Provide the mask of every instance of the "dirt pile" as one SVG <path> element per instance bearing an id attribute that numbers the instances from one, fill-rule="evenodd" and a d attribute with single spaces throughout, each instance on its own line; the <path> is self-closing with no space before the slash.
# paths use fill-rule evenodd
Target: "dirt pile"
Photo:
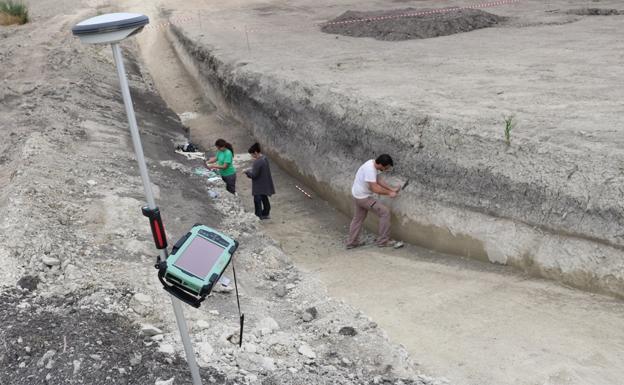
<path id="1" fill-rule="evenodd" d="M 493 26 L 505 20 L 505 18 L 481 10 L 452 8 L 440 9 L 424 9 L 407 8 L 387 11 L 375 11 L 365 12 L 349 10 L 320 27 L 323 32 L 355 37 L 372 37 L 378 40 L 396 41 L 414 39 L 423 39 L 456 34 Z"/>
<path id="2" fill-rule="evenodd" d="M 620 11 L 615 9 L 599 8 L 582 8 L 578 9 L 573 9 L 566 12 L 568 14 L 584 16 L 607 16 L 620 15 L 624 14 L 624 11 Z"/>
<path id="3" fill-rule="evenodd" d="M 150 336 L 142 334 L 140 328 L 127 317 L 110 311 L 108 302 L 115 301 L 127 304 L 132 296 L 132 292 L 115 290 L 97 292 L 108 300 L 101 303 L 89 303 L 88 298 L 95 290 L 91 289 L 91 293 L 83 292 L 81 297 L 73 293 L 46 299 L 37 293 L 11 291 L 0 293 L 0 320 L 3 326 L 0 336 L 5 343 L 0 359 L 0 363 L 4 369 L 1 376 L 3 383 L 16 385 L 39 384 L 66 384 L 70 378 L 72 383 L 91 384 L 105 382 L 111 384 L 127 384 L 154 383 L 158 378 L 187 377 L 187 364 L 181 358 L 169 359 L 164 353 L 157 351 L 157 345 L 150 340 Z M 203 376 L 218 378 L 224 383 L 224 377 L 211 368 L 206 368 Z"/>

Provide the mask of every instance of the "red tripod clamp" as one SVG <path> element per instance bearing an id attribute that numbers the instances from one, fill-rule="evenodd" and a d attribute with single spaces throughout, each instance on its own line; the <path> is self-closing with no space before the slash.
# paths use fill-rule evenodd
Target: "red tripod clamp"
<path id="1" fill-rule="evenodd" d="M 149 218 L 150 222 L 150 225 L 156 248 L 159 249 L 167 249 L 167 244 L 166 235 L 158 207 L 151 209 L 147 206 L 142 207 L 142 212 L 145 217 Z"/>

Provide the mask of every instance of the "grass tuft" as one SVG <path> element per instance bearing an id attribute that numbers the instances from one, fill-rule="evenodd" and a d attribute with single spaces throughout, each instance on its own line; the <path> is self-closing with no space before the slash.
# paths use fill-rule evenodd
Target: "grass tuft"
<path id="1" fill-rule="evenodd" d="M 505 125 L 504 130 L 505 141 L 508 146 L 511 144 L 511 133 L 512 129 L 516 126 L 515 116 L 514 115 L 510 115 L 510 116 L 504 118 Z"/>
<path id="2" fill-rule="evenodd" d="M 28 7 L 20 0 L 0 0 L 0 25 L 23 24 L 27 23 L 29 20 Z"/>

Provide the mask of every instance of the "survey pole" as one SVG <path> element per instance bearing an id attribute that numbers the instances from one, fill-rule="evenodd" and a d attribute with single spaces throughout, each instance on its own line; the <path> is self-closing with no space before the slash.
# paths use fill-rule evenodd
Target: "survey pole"
<path id="1" fill-rule="evenodd" d="M 111 45 L 119 79 L 120 86 L 131 134 L 134 150 L 136 155 L 147 203 L 149 209 L 157 209 L 154 198 L 145 160 L 141 141 L 131 97 L 120 47 L 118 43 L 113 43 Z M 201 385 L 201 380 L 186 322 L 180 300 L 170 295 L 176 320 L 193 380 L 193 385 Z M 162 263 L 167 260 L 168 252 L 166 248 L 159 250 L 159 259 Z"/>
<path id="2" fill-rule="evenodd" d="M 107 44 L 111 45 L 128 122 L 134 148 L 148 206 L 143 208 L 143 214 L 149 217 L 157 248 L 159 252 L 159 262 L 166 262 L 168 255 L 166 237 L 159 210 L 155 202 L 143 151 L 142 145 L 128 84 L 125 68 L 119 42 L 141 31 L 145 25 L 149 23 L 147 16 L 139 14 L 121 13 L 113 13 L 93 17 L 77 24 L 72 30 L 73 34 L 79 37 L 83 43 L 92 44 Z M 201 385 L 201 378 L 199 373 L 180 299 L 170 296 L 177 324 L 194 385 Z"/>

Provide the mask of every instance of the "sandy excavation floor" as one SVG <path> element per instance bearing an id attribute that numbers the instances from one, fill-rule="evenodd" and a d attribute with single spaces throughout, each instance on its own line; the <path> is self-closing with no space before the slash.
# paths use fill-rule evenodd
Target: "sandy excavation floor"
<path id="1" fill-rule="evenodd" d="M 619 328 L 624 311 L 621 301 L 564 287 L 548 281 L 533 279 L 509 269 L 443 255 L 412 247 L 397 251 L 382 251 L 372 248 L 346 252 L 342 246 L 349 220 L 320 199 L 306 199 L 295 187 L 298 182 L 273 165 L 278 191 L 273 200 L 273 220 L 262 225 L 265 231 L 278 241 L 299 266 L 328 287 L 331 296 L 343 299 L 366 312 L 387 331 L 392 340 L 406 346 L 423 371 L 445 377 L 458 384 L 619 384 L 622 377 L 624 337 Z M 144 59 L 164 97 L 179 115 L 196 117 L 188 122 L 193 140 L 209 148 L 217 135 L 231 138 L 235 148 L 244 150 L 252 140 L 246 131 L 215 108 L 210 100 L 202 102 L 194 81 L 180 66 L 180 62 L 165 40 L 166 34 L 160 31 L 141 35 L 139 39 Z M 248 183 L 242 178 L 238 185 L 247 210 L 252 209 Z M 184 12 L 198 14 L 200 9 L 210 12 L 204 2 L 185 2 Z M 145 4 L 132 2 L 129 9 L 151 12 Z M 240 14 L 233 5 L 231 10 L 219 14 L 226 19 Z M 261 6 L 247 2 L 237 2 L 241 8 Z M 279 6 L 263 3 L 267 12 Z M 177 10 L 175 3 L 167 2 L 167 7 Z M 201 22 L 212 23 L 207 16 Z"/>

